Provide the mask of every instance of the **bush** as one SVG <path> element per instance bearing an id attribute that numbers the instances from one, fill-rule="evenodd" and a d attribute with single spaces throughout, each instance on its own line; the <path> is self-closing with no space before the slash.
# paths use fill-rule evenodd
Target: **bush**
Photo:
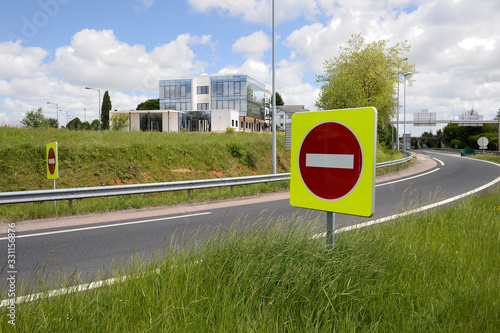
<path id="1" fill-rule="evenodd" d="M 256 166 L 257 158 L 256 154 L 251 150 L 252 149 L 247 150 L 244 148 L 242 143 L 234 141 L 230 141 L 226 143 L 226 146 L 230 154 L 234 157 L 239 158 L 240 163 L 248 167 L 252 167 L 252 168 Z"/>
<path id="2" fill-rule="evenodd" d="M 113 115 L 111 118 L 111 129 L 117 131 L 122 131 L 126 128 L 128 124 L 129 116 L 126 114 L 120 114 L 116 115 Z"/>
<path id="3" fill-rule="evenodd" d="M 244 155 L 245 151 L 242 144 L 239 142 L 234 141 L 230 141 L 226 143 L 226 147 L 231 155 L 232 156 L 237 158 L 241 158 Z"/>

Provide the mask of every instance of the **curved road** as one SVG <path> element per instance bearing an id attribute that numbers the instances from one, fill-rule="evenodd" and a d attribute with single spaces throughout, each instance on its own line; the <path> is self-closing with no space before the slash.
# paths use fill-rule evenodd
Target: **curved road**
<path id="1" fill-rule="evenodd" d="M 306 215 L 313 219 L 318 218 L 319 223 L 326 223 L 323 212 L 292 207 L 289 203 L 289 192 L 270 195 L 212 203 L 144 210 L 125 211 L 112 213 L 16 223 L 16 257 L 17 281 L 33 280 L 33 275 L 42 272 L 43 267 L 45 274 L 54 270 L 69 275 L 74 269 L 85 281 L 90 278 L 97 279 L 102 278 L 109 267 L 118 260 L 126 260 L 134 254 L 139 254 L 147 258 L 154 252 L 161 252 L 173 235 L 179 236 L 196 230 L 201 227 L 220 224 L 229 225 L 238 218 L 244 219 L 244 223 L 251 223 L 262 217 L 301 217 Z M 370 218 L 365 218 L 336 214 L 336 220 L 340 227 L 372 221 L 379 221 L 385 217 L 410 209 L 444 201 L 485 186 L 497 186 L 500 182 L 500 164 L 465 158 L 453 154 L 425 151 L 418 155 L 418 164 L 406 170 L 377 178 L 376 189 L 375 214 Z M 0 228 L 0 267 L 4 267 L 7 260 L 7 227 L 4 223 Z M 5 289 L 8 268 L 4 268 L 0 275 L 0 285 Z M 0 296 L 5 298 L 5 291 Z"/>

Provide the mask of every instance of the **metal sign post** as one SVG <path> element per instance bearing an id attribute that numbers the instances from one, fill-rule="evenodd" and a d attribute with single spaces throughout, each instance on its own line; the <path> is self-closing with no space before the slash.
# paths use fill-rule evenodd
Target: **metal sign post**
<path id="1" fill-rule="evenodd" d="M 335 238 L 335 234 L 336 224 L 335 217 L 335 213 L 331 212 L 326 212 L 327 216 L 327 229 L 326 240 L 327 246 L 334 248 Z"/>

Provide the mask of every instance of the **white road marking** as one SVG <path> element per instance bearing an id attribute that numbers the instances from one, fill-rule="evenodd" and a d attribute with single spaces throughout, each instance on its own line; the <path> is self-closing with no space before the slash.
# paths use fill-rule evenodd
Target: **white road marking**
<path id="1" fill-rule="evenodd" d="M 494 180 L 482 186 L 470 191 L 457 196 L 446 199 L 442 201 L 425 206 L 389 216 L 370 221 L 357 224 L 337 229 L 336 233 L 349 231 L 385 222 L 410 215 L 441 206 L 466 197 L 479 192 L 489 187 L 494 185 L 500 181 L 500 176 Z M 315 238 L 326 237 L 326 233 L 321 233 L 312 237 Z"/>
<path id="2" fill-rule="evenodd" d="M 316 167 L 331 168 L 350 169 L 354 169 L 354 155 L 340 154 L 306 154 L 306 167 Z"/>
<path id="3" fill-rule="evenodd" d="M 113 227 L 129 225 L 146 223 L 183 218 L 199 216 L 213 214 L 210 212 L 203 212 L 201 213 L 197 213 L 181 215 L 152 219 L 127 222 L 110 224 L 89 227 L 70 229 L 61 230 L 48 232 L 37 233 L 24 235 L 16 235 L 16 239 L 23 238 L 41 236 L 65 233 L 83 231 Z M 6 236 L 0 239 L 0 240 L 4 240 L 8 239 Z"/>
<path id="4" fill-rule="evenodd" d="M 444 162 L 443 162 L 440 160 L 436 158 L 432 158 L 441 164 L 443 167 L 445 165 Z"/>
<path id="5" fill-rule="evenodd" d="M 440 170 L 440 168 L 437 168 L 425 173 L 423 173 L 418 175 L 405 178 L 403 178 L 393 181 L 381 184 L 376 185 L 376 187 L 378 187 L 392 184 L 405 181 L 416 178 L 424 176 Z"/>

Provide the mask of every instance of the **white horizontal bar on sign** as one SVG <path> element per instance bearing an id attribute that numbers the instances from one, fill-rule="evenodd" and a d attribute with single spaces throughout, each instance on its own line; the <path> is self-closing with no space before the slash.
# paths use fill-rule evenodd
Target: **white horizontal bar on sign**
<path id="1" fill-rule="evenodd" d="M 340 154 L 306 154 L 306 167 L 316 167 L 331 168 L 350 169 L 354 169 L 354 155 Z"/>

